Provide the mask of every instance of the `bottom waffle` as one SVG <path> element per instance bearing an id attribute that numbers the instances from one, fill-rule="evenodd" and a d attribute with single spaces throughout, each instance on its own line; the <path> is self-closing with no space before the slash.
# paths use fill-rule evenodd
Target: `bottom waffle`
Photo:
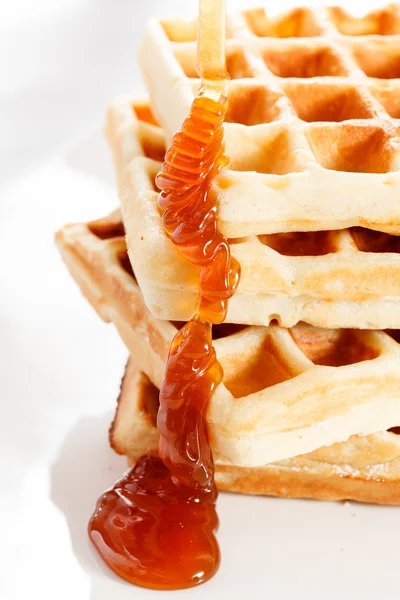
<path id="1" fill-rule="evenodd" d="M 311 453 L 259 467 L 248 468 L 217 463 L 215 477 L 218 488 L 225 491 L 293 498 L 305 498 L 325 500 L 352 500 L 371 503 L 394 505 L 400 504 L 400 436 L 390 432 L 383 432 L 366 436 L 355 436 L 344 442 L 321 448 Z M 150 381 L 146 375 L 135 366 L 134 359 L 130 358 L 122 381 L 116 415 L 110 429 L 110 444 L 116 452 L 126 456 L 131 466 L 143 453 L 156 453 L 158 446 L 158 432 L 156 428 L 156 418 L 158 407 L 158 390 Z"/>
<path id="2" fill-rule="evenodd" d="M 400 355 L 399 332 L 386 333 L 378 331 L 326 330 L 300 325 L 288 330 L 274 325 L 267 327 L 251 327 L 223 324 L 213 329 L 213 343 L 225 377 L 212 396 L 207 415 L 211 445 L 216 461 L 220 464 L 247 467 L 258 467 L 314 451 L 321 447 L 345 441 L 355 435 L 366 436 L 400 425 Z M 138 366 L 157 388 L 162 384 L 169 345 L 181 323 L 162 321 L 152 316 L 146 307 L 129 262 L 120 215 L 115 213 L 108 217 L 91 223 L 66 226 L 57 235 L 57 242 L 64 259 L 85 296 L 103 319 L 114 323 Z M 393 434 L 385 434 L 387 440 L 397 448 L 397 437 Z"/>

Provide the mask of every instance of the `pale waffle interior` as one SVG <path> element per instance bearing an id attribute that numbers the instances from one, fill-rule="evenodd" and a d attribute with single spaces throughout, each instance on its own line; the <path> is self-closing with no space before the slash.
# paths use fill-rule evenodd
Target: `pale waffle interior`
<path id="1" fill-rule="evenodd" d="M 261 465 L 312 451 L 322 446 L 346 440 L 353 435 L 365 435 L 397 426 L 400 422 L 400 349 L 397 332 L 345 330 L 324 330 L 301 324 L 289 330 L 273 325 L 266 327 L 249 327 L 224 324 L 214 329 L 214 345 L 224 372 L 223 382 L 212 397 L 208 413 L 210 437 L 214 455 L 221 463 L 247 467 Z M 57 242 L 64 259 L 87 299 L 104 319 L 114 323 L 140 370 L 146 374 L 155 386 L 161 387 L 169 345 L 181 323 L 164 321 L 154 318 L 147 308 L 128 259 L 120 216 L 115 213 L 109 217 L 89 223 L 65 226 L 57 235 Z"/>
<path id="2" fill-rule="evenodd" d="M 319 449 L 311 453 L 262 466 L 249 468 L 223 464 L 217 460 L 215 476 L 218 487 L 223 490 L 251 494 L 263 494 L 276 496 L 333 500 L 347 499 L 384 504 L 400 504 L 400 437 L 393 432 L 382 432 L 365 436 L 353 436 L 347 441 Z M 156 426 L 159 392 L 146 375 L 135 366 L 135 359 L 130 357 L 122 382 L 115 418 L 110 429 L 110 444 L 116 452 L 127 457 L 130 465 L 145 453 L 157 453 L 159 436 Z"/>
<path id="3" fill-rule="evenodd" d="M 227 318 L 229 322 L 266 325 L 275 320 L 287 328 L 302 320 L 321 327 L 394 328 L 400 327 L 400 237 L 357 227 L 348 230 L 270 234 L 229 238 L 232 252 L 242 266 L 242 278 L 237 292 L 230 301 Z M 177 320 L 189 320 L 193 314 L 197 296 L 198 271 L 180 256 L 165 234 L 157 206 L 158 191 L 154 182 L 165 148 L 162 130 L 157 126 L 149 106 L 126 98 L 118 101 L 109 110 L 106 127 L 106 133 L 113 153 L 121 200 L 127 226 L 128 244 L 137 277 L 148 306 L 156 317 Z"/>

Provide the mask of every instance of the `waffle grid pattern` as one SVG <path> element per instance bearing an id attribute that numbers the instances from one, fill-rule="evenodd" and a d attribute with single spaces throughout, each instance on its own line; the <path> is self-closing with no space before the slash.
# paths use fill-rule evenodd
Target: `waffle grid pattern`
<path id="1" fill-rule="evenodd" d="M 303 319 L 319 327 L 397 328 L 400 324 L 400 237 L 358 227 L 345 230 L 272 234 L 231 238 L 232 253 L 242 265 L 242 279 L 237 293 L 229 303 L 228 321 L 267 325 L 274 319 L 284 326 L 291 326 Z M 122 204 L 126 217 L 129 246 L 133 249 L 132 258 L 137 275 L 148 306 L 157 317 L 186 320 L 192 316 L 196 300 L 198 271 L 184 260 L 165 236 L 156 204 L 158 193 L 153 182 L 161 163 L 152 160 L 163 156 L 165 145 L 162 131 L 156 127 L 148 105 L 125 98 L 114 104 L 109 111 L 106 132 L 113 153 Z"/>
<path id="2" fill-rule="evenodd" d="M 218 178 L 214 188 L 219 193 L 219 227 L 227 237 L 302 231 L 321 231 L 359 226 L 395 234 L 399 234 L 400 212 L 397 201 L 400 189 L 399 163 L 400 123 L 400 43 L 398 7 L 390 6 L 360 19 L 349 18 L 341 9 L 298 9 L 271 21 L 262 10 L 247 11 L 228 17 L 227 66 L 231 79 L 229 103 L 225 135 L 230 164 Z M 168 138 L 180 127 L 199 86 L 195 68 L 196 58 L 195 24 L 178 21 L 151 21 L 145 35 L 140 54 L 140 61 L 152 107 Z"/>
<path id="3" fill-rule="evenodd" d="M 328 169 L 368 173 L 398 170 L 398 155 L 393 157 L 388 147 L 388 156 L 377 156 L 393 135 L 394 120 L 400 116 L 399 92 L 400 62 L 400 16 L 397 7 L 392 6 L 359 19 L 353 19 L 338 8 L 316 9 L 299 8 L 276 19 L 269 19 L 263 9 L 250 10 L 228 18 L 227 69 L 231 79 L 230 108 L 227 121 L 250 126 L 293 118 L 299 121 L 319 124 L 309 128 L 291 122 L 287 129 L 287 143 L 296 149 L 311 148 L 314 160 Z M 160 23 L 185 80 L 196 79 L 195 83 L 187 81 L 194 91 L 200 86 L 196 73 L 196 45 L 193 23 L 179 22 L 180 33 L 177 42 L 174 33 L 178 23 L 165 21 Z M 358 127 L 358 136 L 353 150 L 342 145 L 349 137 L 347 132 L 351 126 Z M 363 143 L 370 145 L 370 137 L 377 137 L 376 154 L 369 152 L 367 157 L 361 150 Z M 305 164 L 301 155 L 294 166 L 303 171 Z M 307 137 L 297 140 L 292 132 L 297 129 Z M 370 125 L 366 137 L 362 138 L 362 125 Z M 342 126 L 332 126 L 326 123 L 352 121 Z M 269 165 L 271 171 L 280 171 L 279 166 Z M 383 85 L 382 80 L 392 80 L 389 85 Z M 329 150 L 323 145 L 325 140 L 329 142 Z"/>

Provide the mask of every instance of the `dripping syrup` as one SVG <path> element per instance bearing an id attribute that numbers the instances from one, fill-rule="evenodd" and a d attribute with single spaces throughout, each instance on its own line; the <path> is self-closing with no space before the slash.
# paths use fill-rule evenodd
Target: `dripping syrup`
<path id="1" fill-rule="evenodd" d="M 212 344 L 212 324 L 219 324 L 225 319 L 228 301 L 238 286 L 241 266 L 231 256 L 228 242 L 217 229 L 216 202 L 209 190 L 213 179 L 227 162 L 224 152 L 222 127 L 227 107 L 227 97 L 204 86 L 199 92 L 181 129 L 174 137 L 156 182 L 160 192 L 158 203 L 166 232 L 185 258 L 200 268 L 199 291 L 195 316 L 178 331 L 171 344 L 161 391 L 157 425 L 160 432 L 159 457 L 142 457 L 131 471 L 100 498 L 89 524 L 89 536 L 105 562 L 120 577 L 135 584 L 156 589 L 178 589 L 192 587 L 210 579 L 218 569 L 220 558 L 219 548 L 214 533 L 218 525 L 215 505 L 218 495 L 214 480 L 214 466 L 207 428 L 206 413 L 212 394 L 221 381 L 223 373 Z"/>

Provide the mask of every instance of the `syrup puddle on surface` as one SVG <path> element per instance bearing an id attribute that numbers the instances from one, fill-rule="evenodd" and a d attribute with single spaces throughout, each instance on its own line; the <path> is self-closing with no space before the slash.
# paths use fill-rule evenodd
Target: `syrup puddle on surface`
<path id="1" fill-rule="evenodd" d="M 125 476 L 99 498 L 95 511 L 89 523 L 89 535 L 92 542 L 111 570 L 126 581 L 145 587 L 162 590 L 182 589 L 199 585 L 210 579 L 217 572 L 220 562 L 220 555 L 217 541 L 214 534 L 218 527 L 218 519 L 215 507 L 217 492 L 215 484 L 206 488 L 191 489 L 174 482 L 170 472 L 157 456 L 144 455 Z"/>

